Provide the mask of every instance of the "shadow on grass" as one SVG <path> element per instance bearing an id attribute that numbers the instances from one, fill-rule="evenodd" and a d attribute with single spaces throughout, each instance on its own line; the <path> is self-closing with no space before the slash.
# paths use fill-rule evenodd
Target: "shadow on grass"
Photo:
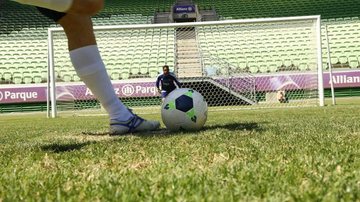
<path id="1" fill-rule="evenodd" d="M 264 130 L 264 129 L 260 127 L 259 123 L 255 122 L 252 122 L 248 123 L 232 123 L 220 125 L 221 124 L 215 125 L 205 126 L 203 130 L 207 131 L 210 130 L 223 129 L 233 131 L 246 130 L 259 132 Z"/>
<path id="2" fill-rule="evenodd" d="M 78 143 L 55 143 L 47 145 L 41 146 L 41 149 L 44 151 L 56 153 L 68 152 L 70 151 L 79 150 L 84 147 L 93 143 L 92 141 L 88 141 L 90 142 Z"/>
<path id="3" fill-rule="evenodd" d="M 195 134 L 201 132 L 205 132 L 215 130 L 228 130 L 233 132 L 240 131 L 245 131 L 243 130 L 251 131 L 260 132 L 264 130 L 264 129 L 260 127 L 259 123 L 251 122 L 249 123 L 237 123 L 221 124 L 206 126 L 200 130 L 198 131 L 187 131 L 183 130 L 177 131 L 171 131 L 164 128 L 158 130 L 145 133 L 136 133 L 132 135 L 137 136 L 139 136 L 137 137 L 160 135 L 158 136 L 165 135 L 163 136 L 170 135 L 180 135 Z"/>
<path id="4" fill-rule="evenodd" d="M 160 136 L 181 135 L 185 135 L 196 134 L 202 132 L 210 131 L 215 130 L 228 130 L 233 132 L 246 130 L 247 131 L 251 131 L 260 132 L 264 130 L 265 129 L 261 128 L 259 123 L 251 122 L 247 123 L 239 123 L 219 124 L 207 126 L 198 131 L 187 131 L 183 130 L 177 131 L 171 131 L 165 128 L 157 129 L 159 130 L 145 132 L 141 132 L 130 134 L 116 136 L 116 135 L 112 137 L 121 137 L 132 136 L 143 137 Z M 81 134 L 88 136 L 109 136 L 109 133 L 105 132 L 84 132 Z"/>
<path id="5" fill-rule="evenodd" d="M 198 131 L 171 131 L 164 128 L 159 129 L 155 131 L 141 133 L 137 133 L 117 136 L 112 137 L 124 137 L 128 136 L 147 137 L 161 136 L 163 137 L 175 135 L 194 135 L 201 132 L 205 132 L 215 130 L 227 130 L 232 132 L 248 131 L 260 132 L 264 130 L 264 129 L 260 127 L 259 123 L 252 122 L 248 123 L 237 123 L 221 124 L 206 126 L 202 129 Z M 41 150 L 48 152 L 58 153 L 76 151 L 74 150 L 79 150 L 88 145 L 96 143 L 96 141 L 87 141 L 89 142 L 77 143 L 55 143 L 47 145 L 41 146 Z M 98 136 L 108 136 L 109 134 L 105 132 L 95 133 L 87 132 L 83 132 L 83 135 Z M 108 139 L 114 141 L 119 141 L 119 139 Z"/>

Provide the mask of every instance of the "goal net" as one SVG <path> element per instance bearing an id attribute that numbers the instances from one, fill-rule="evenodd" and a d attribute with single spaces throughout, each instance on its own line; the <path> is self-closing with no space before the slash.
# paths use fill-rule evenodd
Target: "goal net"
<path id="1" fill-rule="evenodd" d="M 168 65 L 170 69 L 178 78 L 184 87 L 192 88 L 200 92 L 205 98 L 210 108 L 218 110 L 250 108 L 294 107 L 323 105 L 320 20 L 319 16 L 259 19 L 185 23 L 137 25 L 127 26 L 100 26 L 94 28 L 101 54 L 107 69 L 108 74 L 112 81 L 115 92 L 126 105 L 142 112 L 151 111 L 158 112 L 161 100 L 155 86 L 156 77 L 162 73 L 162 66 Z M 101 112 L 101 106 L 75 73 L 69 58 L 67 48 L 67 40 L 62 28 L 49 28 L 49 37 L 49 114 L 54 118 L 59 112 L 84 113 L 90 113 Z"/>

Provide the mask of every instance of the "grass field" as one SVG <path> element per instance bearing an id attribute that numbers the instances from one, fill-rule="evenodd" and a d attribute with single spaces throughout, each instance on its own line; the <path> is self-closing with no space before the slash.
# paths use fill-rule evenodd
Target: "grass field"
<path id="1" fill-rule="evenodd" d="M 195 133 L 169 133 L 163 129 L 155 133 L 143 136 L 110 137 L 105 135 L 89 135 L 90 132 L 105 132 L 108 126 L 106 117 L 67 117 L 55 119 L 47 119 L 42 115 L 0 115 L 0 201 L 360 201 L 360 105 L 354 105 L 351 101 L 346 104 L 321 108 L 301 108 L 210 112 L 206 127 L 202 131 Z M 160 120 L 160 115 L 145 115 L 145 117 Z"/>

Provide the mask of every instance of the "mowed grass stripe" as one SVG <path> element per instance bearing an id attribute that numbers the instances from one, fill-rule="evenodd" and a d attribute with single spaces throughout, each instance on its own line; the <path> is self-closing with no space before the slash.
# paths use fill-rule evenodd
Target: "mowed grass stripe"
<path id="1" fill-rule="evenodd" d="M 359 200 L 360 178 L 360 142 L 359 138 L 360 124 L 358 115 L 360 110 L 356 105 L 332 107 L 252 110 L 215 112 L 210 112 L 208 121 L 204 130 L 197 132 L 182 132 L 174 133 L 163 130 L 143 136 L 110 137 L 106 135 L 88 135 L 92 133 L 103 133 L 108 129 L 106 117 L 69 117 L 54 119 L 47 119 L 41 116 L 1 116 L 0 149 L 0 201 L 37 201 L 41 200 L 78 201 L 97 200 L 120 201 L 254 201 L 262 200 L 289 201 L 299 200 L 354 201 Z M 161 119 L 158 114 L 144 116 L 148 118 Z"/>

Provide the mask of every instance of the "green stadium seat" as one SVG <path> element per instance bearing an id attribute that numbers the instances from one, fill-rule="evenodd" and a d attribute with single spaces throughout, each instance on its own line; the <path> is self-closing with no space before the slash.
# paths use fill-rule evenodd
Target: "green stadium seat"
<path id="1" fill-rule="evenodd" d="M 140 66 L 139 68 L 140 64 L 138 63 L 134 63 L 130 68 L 130 74 L 135 76 L 139 74 L 140 72 Z"/>
<path id="2" fill-rule="evenodd" d="M 140 74 L 143 75 L 147 75 L 149 73 L 148 64 L 146 63 L 141 63 L 140 66 Z"/>
<path id="3" fill-rule="evenodd" d="M 266 64 L 263 64 L 259 65 L 258 69 L 259 67 L 258 71 L 262 73 L 266 73 L 269 72 L 269 69 L 267 65 Z"/>
<path id="4" fill-rule="evenodd" d="M 78 82 L 82 80 L 80 78 L 77 74 L 73 74 L 72 79 L 72 81 Z"/>
<path id="5" fill-rule="evenodd" d="M 112 71 L 110 75 L 111 80 L 118 80 L 122 77 L 120 77 L 120 72 L 118 71 Z"/>
<path id="6" fill-rule="evenodd" d="M 48 77 L 48 73 L 47 70 L 44 69 L 40 71 L 40 76 L 41 74 L 42 81 L 46 82 Z"/>
<path id="7" fill-rule="evenodd" d="M 349 62 L 349 66 L 352 68 L 358 68 L 359 66 L 359 62 L 358 58 L 354 55 L 350 55 L 348 60 Z"/>
<path id="8" fill-rule="evenodd" d="M 15 84 L 21 84 L 22 82 L 22 77 L 23 79 L 22 73 L 18 72 L 14 72 L 12 78 L 12 82 Z"/>
<path id="9" fill-rule="evenodd" d="M 41 83 L 42 82 L 42 78 L 40 72 L 32 72 L 32 78 L 34 83 Z"/>
<path id="10" fill-rule="evenodd" d="M 297 67 L 298 67 L 301 61 L 299 57 L 294 58 L 292 60 L 292 64 Z"/>
<path id="11" fill-rule="evenodd" d="M 340 62 L 338 58 L 339 57 L 333 56 L 331 56 L 330 60 L 332 65 L 333 64 L 340 64 Z"/>
<path id="12" fill-rule="evenodd" d="M 257 65 L 253 64 L 254 65 L 249 66 L 249 71 L 254 74 L 257 73 L 259 73 L 259 67 Z"/>
<path id="13" fill-rule="evenodd" d="M 279 67 L 275 64 L 270 64 L 269 67 L 269 71 L 272 72 L 276 72 L 278 68 Z"/>
<path id="14" fill-rule="evenodd" d="M 33 76 L 28 70 L 27 72 L 23 72 L 22 79 L 23 77 L 23 83 L 28 84 L 32 83 L 33 81 Z"/>
<path id="15" fill-rule="evenodd" d="M 309 69 L 309 67 L 307 63 L 300 63 L 299 66 L 299 68 L 301 71 L 305 71 Z"/>
<path id="16" fill-rule="evenodd" d="M 120 75 L 121 79 L 129 79 L 130 75 L 130 73 L 129 69 L 125 69 L 121 71 Z"/>
<path id="17" fill-rule="evenodd" d="M 348 63 L 348 59 L 347 56 L 343 55 L 342 55 L 338 57 L 339 61 L 341 64 L 345 64 Z"/>
<path id="18" fill-rule="evenodd" d="M 11 81 L 12 77 L 12 72 L 11 72 L 7 70 L 3 72 L 2 73 L 2 79 L 5 81 Z"/>
<path id="19" fill-rule="evenodd" d="M 157 67 L 151 66 L 149 68 L 149 74 L 151 78 L 153 78 L 157 77 L 160 72 L 159 72 Z"/>
<path id="20" fill-rule="evenodd" d="M 63 77 L 61 77 L 64 82 L 71 82 L 72 78 L 72 75 L 68 73 L 66 73 L 61 76 Z"/>

